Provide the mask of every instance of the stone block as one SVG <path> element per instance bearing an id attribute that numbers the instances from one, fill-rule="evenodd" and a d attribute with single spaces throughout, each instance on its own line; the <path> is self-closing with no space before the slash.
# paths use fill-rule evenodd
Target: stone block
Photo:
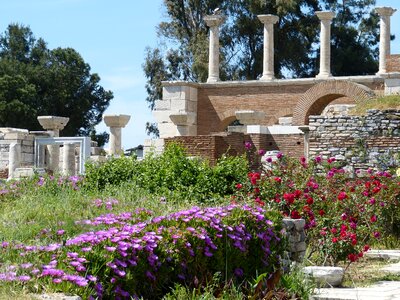
<path id="1" fill-rule="evenodd" d="M 34 158 L 34 154 L 32 153 L 33 154 L 26 153 L 22 153 L 22 157 L 21 158 L 22 162 L 31 162 L 33 166 Z"/>
<path id="2" fill-rule="evenodd" d="M 340 267 L 315 266 L 308 266 L 310 267 L 305 267 L 303 270 L 304 273 L 309 275 L 313 277 L 320 286 L 336 286 L 340 285 L 343 279 L 344 273 L 344 269 Z"/>
<path id="3" fill-rule="evenodd" d="M 159 122 L 158 127 L 160 134 L 160 138 L 162 138 L 173 137 L 177 135 L 177 128 L 175 124 L 171 123 L 160 123 Z"/>
<path id="4" fill-rule="evenodd" d="M 386 79 L 385 80 L 385 95 L 390 95 L 399 94 L 400 92 L 400 78 L 388 78 Z"/>
<path id="5" fill-rule="evenodd" d="M 189 103 L 188 105 L 189 100 L 176 99 L 172 99 L 174 100 L 171 100 L 171 111 L 177 112 L 182 111 L 187 111 L 188 109 Z"/>
<path id="6" fill-rule="evenodd" d="M 170 116 L 171 113 L 173 113 L 169 110 L 154 110 L 152 113 L 154 117 L 158 124 L 163 123 L 171 123 Z"/>
<path id="7" fill-rule="evenodd" d="M 193 125 L 194 126 L 177 126 L 177 131 L 179 136 L 195 136 L 197 133 L 197 126 Z"/>
<path id="8" fill-rule="evenodd" d="M 155 101 L 155 105 L 154 109 L 157 110 L 170 110 L 171 108 L 171 101 L 168 99 L 164 100 L 157 100 Z"/>
<path id="9" fill-rule="evenodd" d="M 190 100 L 197 103 L 198 99 L 198 89 L 193 87 L 190 87 L 190 96 L 189 100 Z"/>

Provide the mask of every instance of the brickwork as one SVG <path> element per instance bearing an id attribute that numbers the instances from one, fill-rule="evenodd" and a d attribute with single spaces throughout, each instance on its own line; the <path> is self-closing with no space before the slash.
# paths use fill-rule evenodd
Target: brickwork
<path id="1" fill-rule="evenodd" d="M 341 116 L 329 118 L 322 116 L 310 116 L 310 122 L 309 153 L 311 157 L 322 154 L 325 158 L 332 157 L 355 169 L 360 169 L 375 168 L 384 169 L 400 162 L 397 156 L 400 152 L 400 110 L 387 110 L 383 111 L 373 110 L 369 110 L 367 116 Z"/>
<path id="2" fill-rule="evenodd" d="M 355 82 L 336 80 L 325 81 L 310 79 L 288 81 L 264 82 L 240 82 L 212 84 L 198 84 L 197 135 L 204 135 L 225 130 L 230 123 L 235 120 L 235 111 L 246 110 L 263 111 L 267 116 L 258 125 L 270 125 L 277 124 L 280 117 L 291 116 L 296 110 L 299 120 L 312 113 L 319 114 L 329 103 L 353 104 L 355 100 L 365 99 L 374 94 L 381 94 L 384 87 L 384 79 L 376 77 L 363 80 L 361 85 Z M 303 123 L 298 125 L 306 124 L 305 120 Z M 319 102 L 317 96 L 321 98 Z"/>
<path id="3" fill-rule="evenodd" d="M 262 149 L 267 151 L 278 150 L 287 155 L 295 157 L 300 157 L 304 155 L 304 136 L 300 134 L 282 134 L 278 135 L 264 134 L 246 134 L 234 132 L 230 133 L 222 133 L 214 135 L 198 136 L 183 136 L 165 139 L 165 143 L 177 142 L 186 148 L 190 156 L 202 157 L 208 160 L 211 164 L 215 164 L 218 158 L 225 154 L 234 156 L 243 154 L 245 152 L 244 143 L 248 141 L 252 142 L 257 150 Z"/>
<path id="4" fill-rule="evenodd" d="M 396 54 L 398 55 L 391 55 L 387 57 L 387 62 L 386 60 L 387 66 L 387 72 L 400 72 L 400 54 Z"/>

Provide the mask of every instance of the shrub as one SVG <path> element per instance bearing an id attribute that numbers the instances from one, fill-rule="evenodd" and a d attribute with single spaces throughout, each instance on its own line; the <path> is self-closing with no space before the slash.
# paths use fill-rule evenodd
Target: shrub
<path id="1" fill-rule="evenodd" d="M 91 188 L 102 189 L 108 185 L 118 185 L 127 181 L 132 181 L 139 187 L 144 189 L 150 193 L 167 194 L 172 191 L 179 195 L 181 199 L 190 198 L 194 197 L 200 200 L 206 200 L 215 196 L 219 197 L 232 194 L 235 190 L 234 183 L 246 179 L 247 169 L 247 163 L 245 157 L 235 157 L 225 156 L 218 160 L 216 166 L 212 167 L 207 162 L 197 158 L 191 158 L 187 156 L 184 149 L 176 144 L 169 144 L 161 155 L 148 155 L 143 161 L 138 161 L 134 158 L 129 157 L 113 158 L 106 162 L 99 164 L 88 164 L 85 182 L 86 187 Z"/>
<path id="2" fill-rule="evenodd" d="M 341 261 L 355 262 L 369 247 L 368 243 L 375 241 L 382 236 L 397 235 L 400 222 L 399 215 L 400 186 L 398 179 L 387 172 L 376 172 L 370 171 L 369 177 L 352 179 L 348 177 L 344 170 L 332 158 L 325 161 L 318 157 L 308 162 L 303 158 L 299 160 L 279 155 L 279 160 L 271 162 L 269 168 L 259 172 L 252 172 L 248 174 L 248 181 L 238 185 L 239 190 L 238 198 L 246 201 L 250 198 L 261 206 L 265 206 L 269 209 L 276 209 L 286 216 L 305 219 L 310 257 L 318 264 L 330 264 L 335 265 Z"/>

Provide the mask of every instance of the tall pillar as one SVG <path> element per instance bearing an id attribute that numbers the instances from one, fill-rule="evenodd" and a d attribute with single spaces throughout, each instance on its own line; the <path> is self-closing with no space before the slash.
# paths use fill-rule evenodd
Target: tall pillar
<path id="1" fill-rule="evenodd" d="M 381 7 L 374 9 L 380 17 L 380 33 L 379 56 L 379 69 L 378 74 L 384 74 L 387 72 L 386 65 L 387 56 L 390 55 L 390 36 L 391 32 L 390 25 L 390 18 L 396 10 L 390 7 Z"/>
<path id="2" fill-rule="evenodd" d="M 334 12 L 326 11 L 317 11 L 316 13 L 317 17 L 321 20 L 320 46 L 320 73 L 315 77 L 320 78 L 327 78 L 332 76 L 330 63 L 331 57 L 331 21 L 335 15 Z"/>
<path id="3" fill-rule="evenodd" d="M 110 127 L 110 139 L 109 143 L 110 147 L 110 154 L 113 155 L 120 155 L 122 151 L 121 133 L 121 129 L 124 128 L 129 121 L 131 116 L 127 115 L 104 115 L 103 119 L 104 119 L 105 124 L 109 127 Z"/>
<path id="4" fill-rule="evenodd" d="M 59 132 L 65 127 L 69 120 L 70 119 L 66 117 L 50 116 L 38 116 L 37 118 L 41 126 L 46 130 L 52 132 L 53 137 L 59 137 Z M 48 163 L 48 168 L 55 173 L 59 171 L 60 147 L 59 145 L 49 145 L 47 146 L 49 156 Z"/>
<path id="5" fill-rule="evenodd" d="M 264 24 L 264 34 L 263 57 L 263 74 L 260 80 L 270 80 L 275 78 L 274 73 L 274 44 L 273 25 L 277 23 L 279 19 L 278 16 L 272 15 L 258 15 L 258 19 Z"/>
<path id="6" fill-rule="evenodd" d="M 209 73 L 208 77 L 207 82 L 216 82 L 220 80 L 219 77 L 219 26 L 225 21 L 225 17 L 221 15 L 208 15 L 203 18 L 209 28 L 210 27 L 209 53 Z"/>

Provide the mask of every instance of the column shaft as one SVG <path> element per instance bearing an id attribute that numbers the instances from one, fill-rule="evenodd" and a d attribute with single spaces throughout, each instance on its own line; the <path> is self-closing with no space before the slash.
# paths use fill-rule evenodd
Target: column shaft
<path id="1" fill-rule="evenodd" d="M 208 77 L 207 82 L 216 82 L 220 80 L 219 75 L 219 25 L 224 21 L 224 17 L 221 15 L 212 15 L 204 17 L 206 24 L 210 27 L 209 46 L 209 73 Z"/>
<path id="2" fill-rule="evenodd" d="M 391 54 L 390 47 L 390 36 L 391 32 L 390 25 L 390 18 L 396 10 L 392 8 L 388 7 L 381 7 L 376 9 L 376 11 L 380 17 L 380 33 L 379 56 L 379 69 L 378 74 L 383 74 L 387 73 L 387 68 L 386 64 L 387 56 Z"/>
<path id="3" fill-rule="evenodd" d="M 110 127 L 110 154 L 114 155 L 118 155 L 121 154 L 121 128 L 119 127 Z"/>
<path id="4" fill-rule="evenodd" d="M 331 36 L 331 21 L 334 17 L 334 13 L 329 11 L 323 11 L 319 12 L 316 12 L 316 14 L 321 21 L 320 45 L 320 71 L 316 78 L 327 78 L 332 76 L 331 71 L 331 63 L 330 65 L 331 57 L 331 42 L 330 44 Z"/>
<path id="5" fill-rule="evenodd" d="M 270 80 L 275 78 L 274 73 L 274 38 L 273 25 L 280 19 L 276 16 L 272 15 L 259 15 L 258 17 L 260 21 L 264 24 L 264 39 L 263 52 L 263 74 L 260 80 Z"/>

